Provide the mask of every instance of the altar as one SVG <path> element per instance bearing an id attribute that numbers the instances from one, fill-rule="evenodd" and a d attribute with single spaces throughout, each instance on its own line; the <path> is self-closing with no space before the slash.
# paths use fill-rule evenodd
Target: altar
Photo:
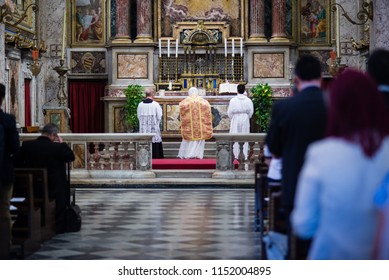
<path id="1" fill-rule="evenodd" d="M 180 127 L 179 104 L 187 95 L 182 93 L 166 91 L 164 96 L 155 96 L 154 100 L 158 102 L 161 106 L 163 111 L 163 120 L 161 123 L 161 132 L 162 136 L 180 137 Z M 230 99 L 236 95 L 208 96 L 203 96 L 210 104 L 213 118 L 212 120 L 214 133 L 224 133 L 229 132 L 230 122 L 227 112 Z M 125 97 L 104 97 L 105 105 L 105 109 L 109 116 L 105 125 L 109 128 L 107 132 L 112 133 L 117 133 L 128 132 L 125 123 L 125 110 L 124 112 Z"/>

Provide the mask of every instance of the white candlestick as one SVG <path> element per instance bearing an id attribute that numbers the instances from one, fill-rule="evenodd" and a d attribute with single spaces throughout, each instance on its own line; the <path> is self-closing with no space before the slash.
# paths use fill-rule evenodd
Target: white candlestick
<path id="1" fill-rule="evenodd" d="M 176 59 L 178 56 L 178 39 L 176 39 Z"/>
<path id="2" fill-rule="evenodd" d="M 225 57 L 227 57 L 227 40 L 225 37 Z"/>
<path id="3" fill-rule="evenodd" d="M 240 55 L 242 58 L 243 54 L 243 38 L 240 38 Z"/>
<path id="4" fill-rule="evenodd" d="M 167 56 L 170 57 L 170 39 L 168 39 L 167 42 Z"/>
<path id="5" fill-rule="evenodd" d="M 340 38 L 340 12 L 339 7 L 335 7 L 337 8 L 336 11 L 337 11 L 336 16 L 337 14 L 336 27 L 337 38 L 336 42 L 337 56 L 340 57 L 341 55 Z"/>
<path id="6" fill-rule="evenodd" d="M 62 41 L 61 58 L 63 61 L 64 59 L 65 48 L 66 42 L 66 2 L 65 5 L 63 20 L 63 28 Z"/>
<path id="7" fill-rule="evenodd" d="M 232 39 L 232 57 L 236 56 L 235 55 L 235 52 L 234 39 Z"/>
<path id="8" fill-rule="evenodd" d="M 162 49 L 161 43 L 161 39 L 159 39 L 159 57 L 161 57 L 161 47 Z"/>

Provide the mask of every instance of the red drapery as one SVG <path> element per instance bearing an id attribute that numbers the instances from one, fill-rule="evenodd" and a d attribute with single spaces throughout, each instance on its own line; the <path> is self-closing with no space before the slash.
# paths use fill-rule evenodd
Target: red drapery
<path id="1" fill-rule="evenodd" d="M 101 99 L 104 95 L 104 90 L 106 85 L 106 81 L 96 80 L 85 81 L 71 80 L 69 82 L 69 107 L 71 111 L 70 127 L 73 133 L 104 133 L 104 103 Z"/>
<path id="2" fill-rule="evenodd" d="M 25 105 L 24 114 L 25 112 L 25 127 L 30 126 L 32 125 L 31 114 L 31 97 L 30 86 L 31 80 L 29 79 L 25 79 L 24 81 L 24 85 Z"/>

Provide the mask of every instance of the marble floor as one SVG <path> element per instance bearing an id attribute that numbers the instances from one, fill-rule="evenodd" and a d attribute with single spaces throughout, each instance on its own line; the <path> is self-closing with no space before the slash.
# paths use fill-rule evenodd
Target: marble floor
<path id="1" fill-rule="evenodd" d="M 82 228 L 80 232 L 61 234 L 44 243 L 38 251 L 27 258 L 36 260 L 59 259 L 84 260 L 107 259 L 132 260 L 190 260 L 233 259 L 244 260 L 261 258 L 260 254 L 261 250 L 259 233 L 254 231 L 254 191 L 250 189 L 208 189 L 77 189 L 76 194 L 77 204 L 82 208 Z"/>

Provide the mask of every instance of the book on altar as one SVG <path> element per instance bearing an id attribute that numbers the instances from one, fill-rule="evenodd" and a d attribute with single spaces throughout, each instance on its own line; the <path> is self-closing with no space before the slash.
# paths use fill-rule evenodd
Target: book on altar
<path id="1" fill-rule="evenodd" d="M 221 83 L 219 86 L 219 93 L 237 93 L 237 90 L 238 84 L 232 83 Z"/>

